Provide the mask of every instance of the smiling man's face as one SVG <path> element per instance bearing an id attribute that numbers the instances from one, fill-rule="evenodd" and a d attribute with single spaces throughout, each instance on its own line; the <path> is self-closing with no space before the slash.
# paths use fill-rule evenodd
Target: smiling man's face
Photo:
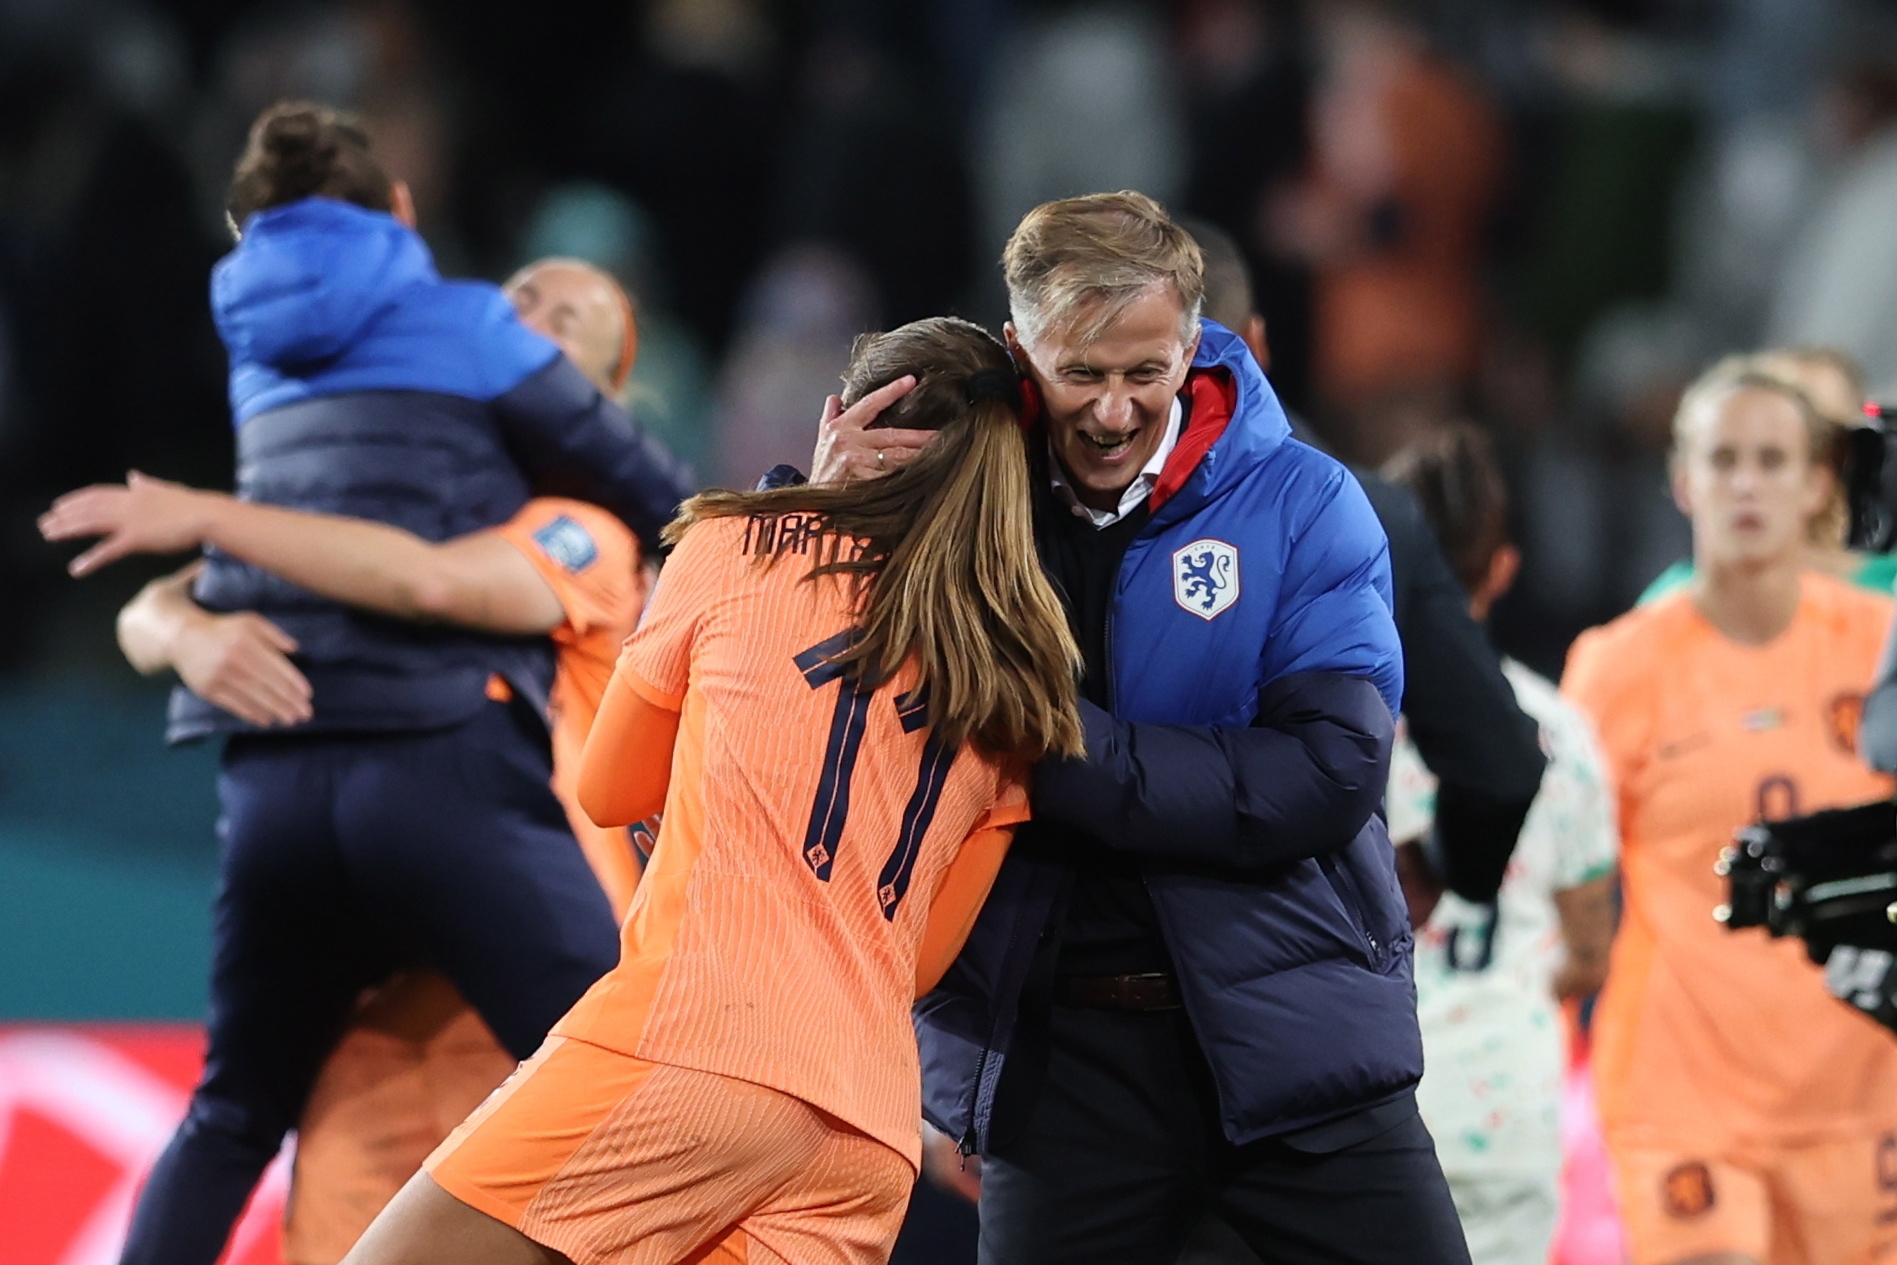
<path id="1" fill-rule="evenodd" d="M 1199 341 L 1196 332 L 1189 341 L 1183 336 L 1184 310 L 1172 286 L 1158 281 L 1143 291 L 1090 341 L 1077 337 L 1070 323 L 1043 329 L 1031 345 L 1022 345 L 1011 322 L 1005 330 L 1009 345 L 1026 364 L 1044 400 L 1051 446 L 1080 502 L 1094 509 L 1113 510 L 1164 438 L 1173 400 L 1181 389 Z"/>

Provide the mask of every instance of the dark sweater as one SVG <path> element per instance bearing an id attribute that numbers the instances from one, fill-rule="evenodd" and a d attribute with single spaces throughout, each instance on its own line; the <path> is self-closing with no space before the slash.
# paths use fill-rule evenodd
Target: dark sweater
<path id="1" fill-rule="evenodd" d="M 1061 945 L 1057 973 L 1087 975 L 1146 973 L 1169 970 L 1169 960 L 1137 859 L 1090 840 L 1071 838 L 1058 842 L 1058 854 L 1075 874 L 1060 927 Z M 1111 711 L 1108 641 L 1114 591 L 1125 551 L 1151 516 L 1145 502 L 1116 522 L 1100 529 L 1074 511 L 1044 477 L 1037 477 L 1036 527 L 1044 566 L 1062 594 L 1071 629 L 1084 656 L 1083 697 Z"/>

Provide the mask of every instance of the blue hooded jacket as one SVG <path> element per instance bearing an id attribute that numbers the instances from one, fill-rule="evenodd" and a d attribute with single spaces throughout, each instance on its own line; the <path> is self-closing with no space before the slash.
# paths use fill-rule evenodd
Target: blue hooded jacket
<path id="1" fill-rule="evenodd" d="M 1212 1069 L 1224 1131 L 1235 1144 L 1303 1129 L 1403 1097 L 1422 1074 L 1407 918 L 1380 809 L 1402 679 L 1385 536 L 1359 484 L 1338 462 L 1291 438 L 1283 410 L 1241 340 L 1208 320 L 1187 386 L 1193 412 L 1154 493 L 1151 517 L 1125 552 L 1109 620 L 1109 711 L 1083 703 L 1088 756 L 1039 766 L 1034 784 L 1034 820 L 1023 827 L 955 966 L 915 1010 L 929 1120 L 974 1151 L 990 1149 L 997 1089 L 1013 1048 L 1023 991 L 1035 962 L 1044 962 L 1071 871 L 1036 844 L 1056 833 L 1139 858 L 1194 1030 Z"/>
<path id="2" fill-rule="evenodd" d="M 245 500 L 385 522 L 437 542 L 504 523 L 534 494 L 578 496 L 614 512 L 654 551 L 658 532 L 693 486 L 684 468 L 568 363 L 552 343 L 521 326 L 505 296 L 493 284 L 442 280 L 421 237 L 389 215 L 327 198 L 312 198 L 253 214 L 236 249 L 213 269 L 214 319 L 230 355 L 230 399 L 237 431 L 237 492 Z M 313 685 L 314 730 L 422 729 L 461 720 L 478 709 L 495 674 L 530 698 L 544 698 L 553 668 L 546 638 L 507 638 L 400 622 L 343 607 L 212 550 L 194 591 L 197 601 L 214 611 L 257 610 L 298 640 L 296 660 Z M 181 687 L 172 697 L 170 737 L 175 741 L 248 727 Z"/>
<path id="3" fill-rule="evenodd" d="M 250 216 L 239 246 L 213 268 L 211 294 L 214 319 L 231 359 L 229 390 L 234 422 L 240 426 L 260 413 L 310 399 L 371 390 L 428 391 L 484 402 L 504 394 L 560 356 L 557 346 L 520 324 L 507 298 L 491 283 L 442 280 L 420 235 L 387 214 L 326 198 L 310 198 Z"/>

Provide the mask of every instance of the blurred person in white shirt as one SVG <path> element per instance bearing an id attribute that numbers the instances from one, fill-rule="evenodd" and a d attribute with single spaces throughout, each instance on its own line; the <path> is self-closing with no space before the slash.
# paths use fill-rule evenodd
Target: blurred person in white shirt
<path id="1" fill-rule="evenodd" d="M 1467 1235 L 1473 1265 L 1545 1265 L 1557 1220 L 1562 1159 L 1559 1121 L 1564 1058 L 1560 1001 L 1595 993 L 1604 978 L 1614 924 L 1613 889 L 1618 843 L 1613 796 L 1592 726 L 1546 679 L 1507 658 L 1502 666 L 1521 706 L 1539 725 L 1549 764 L 1494 904 L 1476 905 L 1432 885 L 1426 864 L 1400 864 L 1417 928 L 1415 971 L 1427 1071 L 1417 1094 Z M 1521 556 L 1507 538 L 1506 488 L 1485 434 L 1458 423 L 1398 453 L 1383 473 L 1415 492 L 1469 596 L 1472 614 L 1481 621 L 1514 580 Z M 1390 838 L 1411 862 L 1419 861 L 1433 831 L 1436 782 L 1399 725 L 1387 800 Z"/>

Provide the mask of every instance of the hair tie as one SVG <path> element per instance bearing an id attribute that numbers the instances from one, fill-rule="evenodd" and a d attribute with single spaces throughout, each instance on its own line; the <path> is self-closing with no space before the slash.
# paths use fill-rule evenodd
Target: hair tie
<path id="1" fill-rule="evenodd" d="M 989 368 L 972 373 L 965 382 L 965 401 L 972 407 L 989 400 L 1001 401 L 1018 414 L 1022 407 L 1019 377 L 1011 369 Z"/>

